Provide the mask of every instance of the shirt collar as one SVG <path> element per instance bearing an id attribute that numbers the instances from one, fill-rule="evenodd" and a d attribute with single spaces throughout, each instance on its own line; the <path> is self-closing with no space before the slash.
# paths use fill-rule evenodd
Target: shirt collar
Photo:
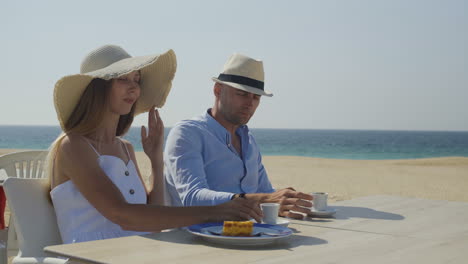
<path id="1" fill-rule="evenodd" d="M 216 136 L 222 140 L 225 140 L 226 144 L 230 144 L 231 140 L 231 135 L 224 126 L 223 126 L 215 119 L 211 116 L 211 108 L 210 108 L 204 113 L 203 118 L 206 122 L 209 128 L 213 129 L 214 132 Z M 248 130 L 248 126 L 246 125 L 242 125 L 236 130 L 236 134 L 240 135 L 242 137 L 247 134 Z"/>

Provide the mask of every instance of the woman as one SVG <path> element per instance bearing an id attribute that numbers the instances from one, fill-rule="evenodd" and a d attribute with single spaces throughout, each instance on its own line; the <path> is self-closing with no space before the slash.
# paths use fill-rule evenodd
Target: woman
<path id="1" fill-rule="evenodd" d="M 56 84 L 54 92 L 54 103 L 58 118 L 64 133 L 52 144 L 48 160 L 51 183 L 51 196 L 63 242 L 70 243 L 155 232 L 170 228 L 186 226 L 203 222 L 254 218 L 260 222 L 261 212 L 258 205 L 244 199 L 239 198 L 218 206 L 208 207 L 164 207 L 163 158 L 164 126 L 155 107 L 162 107 L 170 89 L 176 68 L 176 58 L 172 50 L 160 55 L 132 57 L 119 46 L 107 45 L 90 52 L 82 62 L 80 74 L 63 77 Z M 141 127 L 142 147 L 152 164 L 151 187 L 146 189 L 136 163 L 135 153 L 131 144 L 119 137 L 127 132 L 135 115 L 148 111 L 148 129 Z"/>

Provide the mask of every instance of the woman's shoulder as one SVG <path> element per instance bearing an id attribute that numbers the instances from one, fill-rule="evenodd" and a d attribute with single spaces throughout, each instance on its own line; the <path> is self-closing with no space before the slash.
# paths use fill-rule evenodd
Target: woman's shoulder
<path id="1" fill-rule="evenodd" d="M 87 155 L 91 153 L 92 152 L 94 152 L 90 146 L 90 143 L 85 140 L 83 136 L 78 135 L 74 134 L 66 134 L 58 147 L 58 151 L 60 154 L 64 154 L 63 156 L 71 158 L 74 157 L 79 157 L 83 155 Z"/>
<path id="2" fill-rule="evenodd" d="M 81 136 L 74 134 L 65 134 L 59 146 L 59 148 L 64 150 L 68 150 L 71 148 L 76 148 L 85 144 L 87 144 L 86 143 L 82 136 Z"/>
<path id="3" fill-rule="evenodd" d="M 76 172 L 81 170 L 84 168 L 94 168 L 97 161 L 96 157 L 97 157 L 92 148 L 82 136 L 76 135 L 65 135 L 59 145 L 57 149 L 56 164 L 57 172 L 62 175 L 67 179 L 73 179 Z"/>

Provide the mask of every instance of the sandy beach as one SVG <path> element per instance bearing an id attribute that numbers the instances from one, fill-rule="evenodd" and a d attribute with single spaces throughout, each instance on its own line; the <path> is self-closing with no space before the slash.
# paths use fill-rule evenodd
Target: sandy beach
<path id="1" fill-rule="evenodd" d="M 264 156 L 263 161 L 273 186 L 278 189 L 290 186 L 304 192 L 322 191 L 328 192 L 331 201 L 341 201 L 364 196 L 380 194 L 403 196 L 438 200 L 459 201 L 468 202 L 468 157 L 453 157 L 401 160 L 344 160 L 289 156 Z M 146 180 L 150 172 L 150 162 L 142 151 L 136 153 L 139 168 Z M 7 149 L 0 149 L 0 155 L 21 150 Z"/>
<path id="2" fill-rule="evenodd" d="M 345 160 L 290 156 L 264 156 L 263 161 L 273 186 L 277 188 L 293 187 L 300 191 L 307 192 L 321 191 L 328 192 L 331 201 L 341 201 L 364 196 L 380 194 L 394 195 L 438 200 L 461 201 L 468 201 L 468 157 L 453 157 L 405 160 Z M 149 173 L 150 165 L 144 153 L 136 153 L 141 172 Z"/>

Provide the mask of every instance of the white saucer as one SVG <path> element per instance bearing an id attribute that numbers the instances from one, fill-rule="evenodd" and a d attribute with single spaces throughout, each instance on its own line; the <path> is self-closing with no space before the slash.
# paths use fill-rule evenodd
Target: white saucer
<path id="1" fill-rule="evenodd" d="M 336 209 L 331 208 L 327 208 L 324 210 L 318 211 L 312 208 L 310 213 L 309 216 L 329 217 L 336 213 Z"/>
<path id="2" fill-rule="evenodd" d="M 277 220 L 276 225 L 283 226 L 283 227 L 287 227 L 289 225 L 290 221 L 288 219 L 280 217 L 278 217 Z"/>
<path id="3" fill-rule="evenodd" d="M 277 223 L 273 225 L 277 225 L 281 226 L 286 227 L 290 224 L 290 222 L 287 218 L 279 217 L 277 219 Z M 255 223 L 257 223 L 254 219 L 250 220 Z M 262 224 L 265 224 L 263 221 Z"/>

